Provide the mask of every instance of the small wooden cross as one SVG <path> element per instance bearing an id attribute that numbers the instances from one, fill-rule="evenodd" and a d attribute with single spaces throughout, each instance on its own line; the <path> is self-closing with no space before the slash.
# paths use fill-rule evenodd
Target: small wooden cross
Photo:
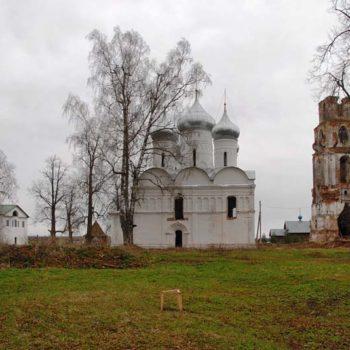
<path id="1" fill-rule="evenodd" d="M 163 311 L 164 309 L 164 298 L 165 294 L 175 294 L 176 296 L 179 309 L 179 311 L 183 312 L 183 305 L 182 294 L 180 290 L 178 289 L 175 289 L 171 290 L 167 290 L 161 291 L 160 298 L 160 310 Z"/>

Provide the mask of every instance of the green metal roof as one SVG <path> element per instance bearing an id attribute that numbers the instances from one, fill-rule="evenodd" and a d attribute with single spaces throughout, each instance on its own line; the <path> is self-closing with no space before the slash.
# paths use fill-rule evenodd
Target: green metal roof
<path id="1" fill-rule="evenodd" d="M 21 208 L 17 205 L 0 205 L 0 215 L 5 215 L 12 210 L 15 210 L 13 209 L 18 208 L 29 218 L 28 214 Z"/>

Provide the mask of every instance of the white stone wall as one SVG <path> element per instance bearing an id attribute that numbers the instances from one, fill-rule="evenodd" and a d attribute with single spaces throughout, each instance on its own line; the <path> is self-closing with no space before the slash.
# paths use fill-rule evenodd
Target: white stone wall
<path id="1" fill-rule="evenodd" d="M 207 248 L 213 246 L 231 247 L 236 246 L 246 246 L 254 244 L 254 218 L 255 214 L 254 205 L 254 181 L 248 179 L 244 172 L 236 168 L 224 168 L 212 181 L 199 169 L 190 169 L 188 174 L 182 177 L 179 173 L 174 185 L 162 191 L 156 187 L 148 186 L 143 189 L 142 194 L 143 198 L 137 206 L 134 221 L 136 225 L 134 232 L 134 243 L 139 246 L 151 248 L 166 248 L 175 246 L 175 230 L 181 230 L 183 237 L 183 247 L 190 247 Z M 112 221 L 111 240 L 112 245 L 117 245 L 123 242 L 118 213 L 111 216 Z M 184 197 L 184 220 L 175 220 L 174 201 L 179 192 Z M 237 201 L 237 218 L 227 218 L 227 196 L 235 196 Z M 184 170 L 181 174 L 187 174 Z"/>
<path id="2" fill-rule="evenodd" d="M 224 154 L 226 151 L 227 155 L 227 165 L 225 166 L 237 166 L 238 145 L 237 140 L 231 139 L 220 139 L 214 141 L 214 154 L 215 168 L 220 168 L 224 167 Z"/>
<path id="3" fill-rule="evenodd" d="M 0 216 L 0 242 L 4 244 L 15 244 L 15 240 L 18 245 L 23 245 L 28 243 L 28 225 L 27 218 L 18 216 L 19 217 L 9 216 Z"/>
<path id="4" fill-rule="evenodd" d="M 211 133 L 211 131 L 207 130 L 198 129 L 194 129 L 188 131 L 183 134 L 183 141 L 181 147 L 181 164 L 183 164 L 183 167 L 188 167 L 193 166 L 193 150 L 196 149 L 196 166 L 203 169 L 213 168 L 213 143 Z"/>

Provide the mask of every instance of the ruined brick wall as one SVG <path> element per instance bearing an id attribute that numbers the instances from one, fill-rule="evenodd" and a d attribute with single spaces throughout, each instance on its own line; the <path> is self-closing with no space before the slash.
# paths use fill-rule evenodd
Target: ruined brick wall
<path id="1" fill-rule="evenodd" d="M 340 104 L 337 97 L 330 96 L 319 103 L 319 124 L 314 130 L 313 179 L 313 187 L 312 194 L 313 198 L 312 207 L 311 234 L 311 240 L 316 241 L 322 241 L 333 240 L 339 237 L 338 221 L 337 220 L 344 207 L 344 203 L 349 201 L 350 187 L 350 162 L 347 158 L 350 154 L 350 99 L 343 99 Z"/>

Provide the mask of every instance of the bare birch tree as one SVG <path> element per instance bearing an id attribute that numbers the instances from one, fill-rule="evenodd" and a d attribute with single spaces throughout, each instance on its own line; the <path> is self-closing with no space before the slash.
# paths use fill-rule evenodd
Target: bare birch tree
<path id="1" fill-rule="evenodd" d="M 74 162 L 79 172 L 79 184 L 85 200 L 86 216 L 86 240 L 88 243 L 92 240 L 91 233 L 94 215 L 100 216 L 104 206 L 104 202 L 99 199 L 103 192 L 103 188 L 110 175 L 110 171 L 105 165 L 102 149 L 104 140 L 100 124 L 100 119 L 95 117 L 90 111 L 88 105 L 76 96 L 70 95 L 67 100 L 64 106 L 64 113 L 68 115 L 74 127 L 74 132 L 69 136 L 68 140 L 74 147 L 75 152 L 74 157 Z"/>
<path id="2" fill-rule="evenodd" d="M 39 222 L 50 222 L 50 227 L 49 231 L 52 238 L 55 238 L 58 232 L 62 232 L 65 230 L 58 230 L 57 227 L 59 216 L 59 211 L 62 207 L 64 196 L 64 182 L 67 170 L 65 165 L 60 158 L 55 155 L 46 160 L 44 169 L 41 172 L 41 178 L 34 182 L 30 190 L 36 200 L 37 210 L 36 217 Z"/>
<path id="3" fill-rule="evenodd" d="M 0 151 L 0 203 L 7 199 L 11 199 L 15 193 L 15 192 L 17 188 L 17 184 L 14 172 L 14 167 L 10 162 L 9 163 L 5 154 L 1 149 Z"/>
<path id="4" fill-rule="evenodd" d="M 350 64 L 350 0 L 331 0 L 331 12 L 337 16 L 337 25 L 330 31 L 328 43 L 318 46 L 316 53 L 313 60 L 313 66 L 309 73 L 309 79 L 317 88 L 317 97 L 320 98 L 326 95 L 331 95 L 350 98 L 350 88 L 349 84 Z"/>
<path id="5" fill-rule="evenodd" d="M 192 57 L 189 43 L 184 39 L 180 40 L 175 47 L 168 54 L 163 62 L 159 63 L 149 57 L 150 50 L 141 36 L 135 31 L 122 32 L 117 26 L 114 30 L 113 38 L 109 41 L 105 35 L 96 30 L 92 31 L 89 36 L 93 46 L 90 55 L 91 76 L 89 82 L 96 94 L 96 109 L 100 117 L 104 119 L 109 127 L 108 142 L 111 147 L 110 157 L 106 158 L 114 173 L 118 178 L 119 184 L 116 201 L 119 209 L 121 224 L 123 232 L 124 244 L 133 244 L 133 234 L 135 205 L 138 199 L 139 176 L 147 165 L 150 148 L 150 136 L 153 128 L 159 125 L 163 115 L 172 113 L 178 109 L 184 99 L 192 95 L 196 85 L 209 82 L 209 78 L 199 63 L 194 63 Z"/>

